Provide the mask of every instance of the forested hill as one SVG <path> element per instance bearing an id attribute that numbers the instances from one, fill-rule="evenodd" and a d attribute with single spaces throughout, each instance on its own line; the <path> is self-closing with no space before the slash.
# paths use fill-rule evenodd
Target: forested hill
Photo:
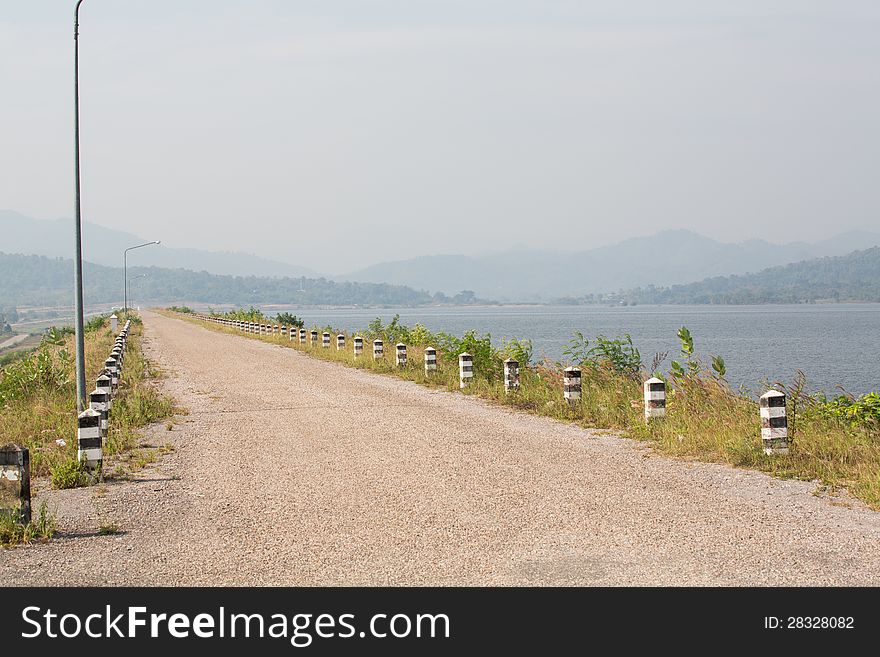
<path id="1" fill-rule="evenodd" d="M 778 267 L 769 268 L 754 274 L 710 278 L 695 283 L 659 288 L 651 287 L 634 289 L 621 295 L 621 301 L 642 304 L 748 304 L 858 301 L 856 302 L 880 302 L 880 246 L 840 256 L 809 260 Z"/>
<path id="2" fill-rule="evenodd" d="M 128 272 L 131 297 L 136 304 L 188 301 L 218 304 L 227 303 L 240 305 L 284 303 L 314 305 L 415 305 L 456 300 L 398 285 L 329 281 L 323 278 L 282 278 L 218 275 L 181 269 L 150 267 L 129 267 Z M 73 302 L 73 260 L 28 255 L 7 254 L 0 252 L 0 306 L 31 305 L 67 305 Z M 121 303 L 123 296 L 123 269 L 103 266 L 85 262 L 83 266 L 84 294 L 87 303 Z"/>

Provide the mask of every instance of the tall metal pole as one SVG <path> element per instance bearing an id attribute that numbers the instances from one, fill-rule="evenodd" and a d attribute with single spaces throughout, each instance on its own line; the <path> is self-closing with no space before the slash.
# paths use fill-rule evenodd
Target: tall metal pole
<path id="1" fill-rule="evenodd" d="M 77 408 L 78 412 L 84 411 L 87 405 L 86 396 L 84 350 L 84 321 L 82 273 L 82 245 L 81 222 L 80 179 L 79 99 L 78 74 L 78 12 L 83 0 L 77 0 L 75 11 L 74 42 L 75 46 L 74 61 L 74 124 L 75 148 L 75 252 L 74 256 L 75 270 L 75 306 L 76 382 Z"/>
<path id="2" fill-rule="evenodd" d="M 161 243 L 161 240 L 156 240 L 126 248 L 124 251 L 124 312 L 128 312 L 128 292 L 127 261 L 127 255 L 128 251 L 152 245 L 157 245 Z"/>

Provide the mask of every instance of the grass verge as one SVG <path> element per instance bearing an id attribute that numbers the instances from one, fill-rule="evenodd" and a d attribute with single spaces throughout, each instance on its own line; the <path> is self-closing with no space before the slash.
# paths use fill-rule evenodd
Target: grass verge
<path id="1" fill-rule="evenodd" d="M 0 444 L 14 443 L 29 449 L 32 477 L 50 477 L 53 488 L 69 488 L 91 484 L 95 481 L 81 466 L 77 459 L 77 439 L 74 345 L 72 332 L 66 329 L 52 331 L 45 336 L 37 349 L 23 358 L 0 369 Z M 142 325 L 138 316 L 131 314 L 132 324 L 127 343 L 124 369 L 113 404 L 104 452 L 105 460 L 137 451 L 139 428 L 163 420 L 177 412 L 172 399 L 156 390 L 155 382 L 160 374 L 144 356 L 141 348 Z M 105 317 L 90 320 L 85 335 L 86 382 L 90 390 L 116 340 Z"/>

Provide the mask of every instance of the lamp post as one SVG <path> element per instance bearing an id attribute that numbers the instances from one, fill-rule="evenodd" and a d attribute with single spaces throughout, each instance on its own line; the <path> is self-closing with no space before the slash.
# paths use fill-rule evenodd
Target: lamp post
<path id="1" fill-rule="evenodd" d="M 128 284 L 128 288 L 127 297 L 130 303 L 132 298 L 131 295 L 131 284 L 135 282 L 139 279 L 145 278 L 149 275 L 145 274 L 140 274 L 132 277 Z M 134 305 L 133 303 L 132 301 L 132 305 Z"/>
<path id="2" fill-rule="evenodd" d="M 75 273 L 75 343 L 77 411 L 81 412 L 87 407 L 85 380 L 83 302 L 82 271 L 81 207 L 80 200 L 80 154 L 79 121 L 78 53 L 78 12 L 83 0 L 78 0 L 75 7 L 74 44 L 74 121 L 75 157 L 75 251 L 74 255 Z"/>
<path id="3" fill-rule="evenodd" d="M 125 249 L 124 252 L 124 311 L 128 312 L 128 288 L 127 265 L 127 253 L 131 250 L 144 247 L 151 245 L 156 245 L 160 244 L 160 240 L 157 240 L 133 246 Z"/>

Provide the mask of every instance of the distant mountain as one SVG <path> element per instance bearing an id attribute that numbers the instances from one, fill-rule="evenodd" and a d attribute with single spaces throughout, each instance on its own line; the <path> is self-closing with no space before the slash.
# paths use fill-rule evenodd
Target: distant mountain
<path id="1" fill-rule="evenodd" d="M 412 306 L 444 300 L 403 286 L 349 282 L 340 283 L 322 279 L 214 275 L 206 272 L 152 267 L 129 267 L 130 296 L 133 305 L 178 303 L 182 302 L 212 304 L 259 305 L 263 304 Z M 73 260 L 0 253 L 0 308 L 20 306 L 70 306 L 73 302 Z M 123 272 L 121 267 L 114 268 L 83 262 L 84 295 L 86 304 L 122 304 Z"/>
<path id="2" fill-rule="evenodd" d="M 238 252 L 220 252 L 186 248 L 172 248 L 160 244 L 144 248 L 129 254 L 129 265 L 176 267 L 219 274 L 258 276 L 318 276 L 313 270 Z M 16 253 L 71 258 L 74 226 L 73 219 L 37 220 L 10 210 L 0 210 L 0 248 L 6 253 Z M 122 266 L 124 249 L 151 240 L 153 236 L 147 238 L 89 223 L 84 221 L 83 259 L 93 263 L 109 266 Z"/>
<path id="3" fill-rule="evenodd" d="M 663 288 L 639 288 L 619 295 L 619 301 L 642 304 L 738 304 L 793 303 L 835 301 L 880 302 L 880 246 L 840 256 L 819 258 L 767 269 L 757 273 L 739 276 L 717 277 L 694 283 Z M 583 299 L 588 302 L 602 299 Z"/>
<path id="4" fill-rule="evenodd" d="M 818 257 L 840 255 L 859 248 L 880 245 L 880 234 L 863 231 L 847 233 L 817 243 L 795 242 L 779 245 L 756 239 L 736 244 L 722 243 L 686 230 L 662 231 L 653 236 L 628 239 L 612 246 L 572 252 L 539 250 L 523 248 L 498 254 L 474 257 L 456 255 L 430 256 L 378 264 L 346 275 L 341 280 L 381 281 L 451 294 L 462 289 L 473 290 L 478 296 L 507 301 L 547 301 L 555 298 L 621 290 L 648 285 L 671 285 L 688 283 L 710 277 L 759 271 L 767 267 Z"/>

